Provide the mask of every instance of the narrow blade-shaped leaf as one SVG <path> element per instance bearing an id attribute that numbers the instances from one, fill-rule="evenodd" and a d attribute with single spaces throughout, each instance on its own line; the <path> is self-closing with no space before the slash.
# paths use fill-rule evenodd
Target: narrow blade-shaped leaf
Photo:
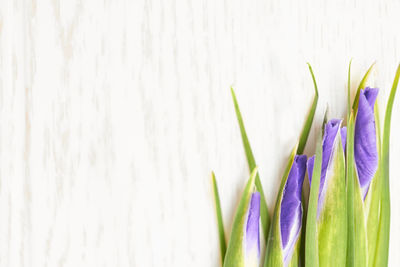
<path id="1" fill-rule="evenodd" d="M 312 77 L 314 86 L 314 97 L 310 110 L 308 114 L 307 119 L 304 125 L 300 136 L 297 150 L 297 154 L 299 155 L 303 153 L 308 137 L 312 124 L 316 109 L 318 101 L 319 95 L 317 85 L 313 71 L 311 65 L 308 63 L 309 70 Z"/>
<path id="2" fill-rule="evenodd" d="M 317 216 L 318 200 L 320 181 L 321 174 L 322 156 L 322 135 L 319 133 L 316 148 L 316 154 L 314 163 L 314 167 L 312 175 L 313 178 L 310 187 L 310 193 L 307 212 L 306 234 L 305 239 L 305 267 L 319 267 L 318 250 L 317 227 Z"/>
<path id="3" fill-rule="evenodd" d="M 370 188 L 364 203 L 365 208 L 365 212 L 367 220 L 367 232 L 368 254 L 368 266 L 373 267 L 375 263 L 375 257 L 377 245 L 377 239 L 378 235 L 379 223 L 381 204 L 381 182 L 382 178 L 381 163 L 382 159 L 381 152 L 381 134 L 379 110 L 377 104 L 375 104 L 375 110 L 376 132 L 377 139 L 378 161 L 378 169 L 371 183 Z"/>
<path id="4" fill-rule="evenodd" d="M 351 267 L 355 266 L 355 249 L 354 214 L 354 182 L 355 178 L 354 163 L 354 114 L 355 113 L 351 112 L 348 123 L 347 127 L 346 154 L 346 171 L 347 193 L 347 212 L 348 218 L 347 246 L 347 266 Z"/>
<path id="5" fill-rule="evenodd" d="M 247 135 L 242 117 L 236 97 L 233 88 L 231 88 L 231 92 L 234 104 L 235 109 L 240 130 L 247 160 L 248 161 L 249 169 L 252 170 L 255 168 L 256 164 L 254 156 Z M 268 235 L 270 224 L 270 217 L 267 204 L 259 175 L 258 172 L 255 179 L 255 184 L 257 189 L 260 193 L 261 198 L 260 211 L 261 220 L 264 237 L 265 241 L 269 240 L 268 239 Z"/>
<path id="6" fill-rule="evenodd" d="M 347 109 L 348 107 L 347 114 L 347 120 L 349 120 L 351 112 L 351 98 L 350 94 L 351 88 L 351 70 L 352 58 L 349 63 L 348 73 L 348 77 L 347 94 L 347 100 L 348 104 Z"/>
<path id="7" fill-rule="evenodd" d="M 303 154 L 305 146 L 307 142 L 309 134 L 313 121 L 319 97 L 318 89 L 315 77 L 311 65 L 307 62 L 309 69 L 310 73 L 312 77 L 314 88 L 314 98 L 304 126 L 300 136 L 299 141 L 297 152 L 298 155 Z M 302 223 L 300 245 L 299 243 L 300 249 L 300 257 L 301 265 L 304 265 L 305 259 L 305 238 L 304 238 L 306 230 L 306 226 L 307 206 L 306 202 L 307 198 L 302 190 L 302 196 L 303 218 Z"/>
<path id="8" fill-rule="evenodd" d="M 220 249 L 222 264 L 223 264 L 224 259 L 226 251 L 226 244 L 225 233 L 224 229 L 222 213 L 218 188 L 214 172 L 212 172 L 212 180 L 214 197 L 216 212 L 217 221 L 218 227 L 219 241 L 220 245 Z"/>
<path id="9" fill-rule="evenodd" d="M 397 89 L 398 84 L 400 75 L 400 64 L 399 64 L 391 90 L 387 104 L 384 122 L 382 145 L 382 167 L 382 171 L 381 206 L 381 212 L 379 228 L 378 239 L 378 243 L 375 264 L 375 266 L 387 266 L 388 264 L 389 245 L 390 227 L 390 200 L 389 177 L 389 148 L 390 138 L 391 118 L 394 100 Z"/>

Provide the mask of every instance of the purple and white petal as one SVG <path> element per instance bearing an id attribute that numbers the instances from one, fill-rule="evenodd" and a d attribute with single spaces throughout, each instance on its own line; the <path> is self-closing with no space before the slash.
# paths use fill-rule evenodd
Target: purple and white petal
<path id="1" fill-rule="evenodd" d="M 300 233 L 302 221 L 302 214 L 301 195 L 302 189 L 306 168 L 307 157 L 304 155 L 296 155 L 285 185 L 282 197 L 280 219 L 281 238 L 283 253 L 284 267 L 291 260 L 292 254 Z"/>
<path id="2" fill-rule="evenodd" d="M 252 193 L 252 194 L 249 206 L 246 226 L 245 237 L 246 258 L 246 262 L 250 265 L 253 265 L 249 263 L 258 263 L 260 256 L 260 231 L 259 227 L 260 215 L 260 194 L 261 193 L 257 192 Z"/>
<path id="3" fill-rule="evenodd" d="M 364 199 L 368 191 L 368 189 L 372 179 L 376 172 L 378 164 L 378 156 L 376 140 L 376 135 L 374 111 L 374 106 L 378 93 L 378 89 L 368 87 L 364 90 L 361 90 L 360 93 L 358 109 L 355 125 L 354 148 L 354 154 L 357 171 L 362 194 Z"/>

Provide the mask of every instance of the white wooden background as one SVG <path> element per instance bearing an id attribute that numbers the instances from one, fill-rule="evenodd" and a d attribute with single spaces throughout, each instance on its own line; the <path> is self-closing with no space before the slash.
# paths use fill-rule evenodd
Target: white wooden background
<path id="1" fill-rule="evenodd" d="M 236 90 L 269 204 L 272 207 L 283 168 L 300 132 L 313 95 L 313 88 L 306 62 L 310 62 L 314 68 L 321 94 L 316 120 L 306 151 L 310 156 L 314 148 L 315 129 L 319 127 L 325 107 L 329 105 L 330 117 L 341 117 L 345 114 L 347 69 L 349 60 L 353 57 L 353 88 L 357 84 L 363 73 L 373 61 L 378 62 L 370 84 L 381 88 L 380 103 L 385 104 L 400 56 L 400 2 L 396 0 L 378 1 L 365 0 L 339 1 L 297 0 L 203 1 L 123 0 L 119 1 L 53 0 L 0 0 L 0 266 L 219 266 L 218 242 L 209 172 L 214 169 L 218 179 L 227 234 L 238 197 L 247 178 L 248 172 L 229 89 L 232 84 Z M 398 94 L 393 113 L 391 153 L 392 228 L 389 266 L 400 266 L 400 139 L 400 98 Z"/>

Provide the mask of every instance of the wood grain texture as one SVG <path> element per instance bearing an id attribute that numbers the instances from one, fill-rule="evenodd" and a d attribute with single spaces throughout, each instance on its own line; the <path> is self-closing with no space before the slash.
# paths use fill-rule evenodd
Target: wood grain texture
<path id="1" fill-rule="evenodd" d="M 374 60 L 378 61 L 371 84 L 382 88 L 379 103 L 385 104 L 400 56 L 400 2 L 396 0 L 380 1 L 255 0 L 251 1 L 137 0 L 133 1 L 47 0 L 40 1 L 4 0 L 0 2 L 0 266 L 219 266 L 218 235 L 213 203 L 210 173 L 214 170 L 218 179 L 222 207 L 228 235 L 238 197 L 249 174 L 229 89 L 231 85 L 235 88 L 268 202 L 272 208 L 285 163 L 303 125 L 313 94 L 313 85 L 305 62 L 312 63 L 320 91 L 320 100 L 306 153 L 311 155 L 314 148 L 315 130 L 319 128 L 325 108 L 328 104 L 330 117 L 345 117 L 348 61 L 353 57 L 353 87 L 357 84 L 363 73 Z M 400 265 L 400 185 L 400 99 L 398 95 L 393 112 L 391 156 L 392 225 L 389 266 Z"/>

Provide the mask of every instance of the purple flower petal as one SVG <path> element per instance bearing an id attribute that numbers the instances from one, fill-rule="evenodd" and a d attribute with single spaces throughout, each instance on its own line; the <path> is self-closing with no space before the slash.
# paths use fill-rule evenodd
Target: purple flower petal
<path id="1" fill-rule="evenodd" d="M 260 243 L 259 230 L 260 208 L 260 193 L 258 192 L 254 192 L 251 197 L 248 213 L 246 228 L 246 250 L 247 254 L 253 254 L 255 248 L 256 250 L 257 248 L 257 256 L 259 259 L 260 253 Z"/>
<path id="2" fill-rule="evenodd" d="M 302 189 L 306 168 L 307 156 L 303 155 L 296 155 L 285 185 L 282 198 L 280 220 L 281 234 L 284 262 L 290 261 L 294 247 L 300 233 L 302 218 L 302 214 L 301 195 Z"/>
<path id="3" fill-rule="evenodd" d="M 379 89 L 367 87 L 365 90 L 361 90 L 360 93 L 358 109 L 355 125 L 354 148 L 354 153 L 355 161 L 359 180 L 364 200 L 368 190 L 368 189 L 372 179 L 376 172 L 378 163 L 378 155 L 376 141 L 375 119 L 374 114 L 374 104 L 376 100 Z"/>
<path id="4" fill-rule="evenodd" d="M 346 143 L 347 139 L 346 141 L 347 135 L 347 127 L 342 127 L 340 131 L 341 133 L 341 139 L 344 153 L 346 150 Z"/>
<path id="5" fill-rule="evenodd" d="M 340 128 L 341 122 L 343 120 L 337 119 L 333 119 L 326 123 L 324 133 L 323 139 L 322 154 L 322 160 L 321 173 L 319 193 L 317 214 L 319 215 L 319 212 L 322 206 L 322 203 L 324 199 L 324 194 L 325 190 L 324 189 L 326 177 L 327 170 L 329 166 L 330 161 L 333 154 L 333 149 L 335 144 L 335 140 Z M 309 179 L 311 186 L 311 181 L 312 173 L 314 165 L 314 161 L 315 155 L 309 159 L 307 163 Z"/>
<path id="6" fill-rule="evenodd" d="M 311 181 L 313 169 L 314 167 L 315 155 L 314 155 L 308 159 L 307 164 L 307 170 L 309 182 L 310 188 L 311 186 Z"/>

